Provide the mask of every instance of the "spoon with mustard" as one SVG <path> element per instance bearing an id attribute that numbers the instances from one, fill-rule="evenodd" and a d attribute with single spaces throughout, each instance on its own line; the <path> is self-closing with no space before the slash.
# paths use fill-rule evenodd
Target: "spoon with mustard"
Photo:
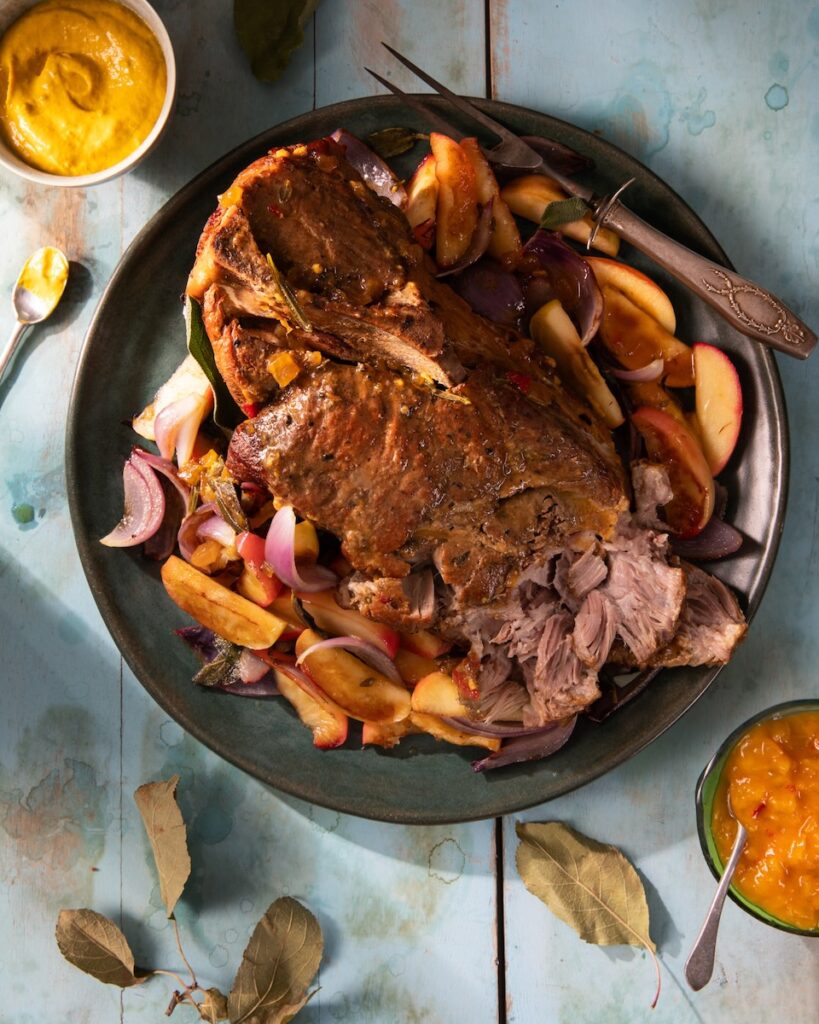
<path id="1" fill-rule="evenodd" d="M 50 245 L 39 249 L 28 258 L 21 271 L 13 290 L 12 301 L 17 323 L 0 355 L 0 381 L 26 330 L 34 324 L 42 322 L 50 316 L 62 298 L 68 277 L 68 260 L 61 250 Z"/>
<path id="2" fill-rule="evenodd" d="M 707 984 L 713 974 L 717 935 L 724 900 L 743 851 L 747 838 L 747 832 L 744 826 L 736 817 L 732 809 L 730 791 L 727 791 L 727 804 L 728 812 L 737 823 L 737 831 L 732 850 L 700 932 L 686 962 L 684 971 L 687 982 L 694 991 L 699 991 Z"/>

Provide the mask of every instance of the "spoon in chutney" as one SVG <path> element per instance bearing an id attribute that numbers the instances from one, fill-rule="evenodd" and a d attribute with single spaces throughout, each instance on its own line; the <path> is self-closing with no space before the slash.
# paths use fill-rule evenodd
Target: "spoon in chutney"
<path id="1" fill-rule="evenodd" d="M 737 831 L 730 857 L 726 865 L 702 927 L 686 962 L 684 971 L 687 982 L 694 991 L 699 991 L 707 984 L 713 973 L 717 935 L 724 900 L 747 840 L 747 830 L 734 814 L 729 790 L 727 794 L 727 807 L 730 815 L 736 821 Z"/>
<path id="2" fill-rule="evenodd" d="M 61 250 L 51 245 L 37 250 L 28 258 L 19 275 L 12 294 L 12 301 L 16 323 L 8 340 L 0 355 L 0 381 L 23 336 L 29 327 L 48 318 L 59 303 L 64 292 L 68 276 L 68 260 Z"/>

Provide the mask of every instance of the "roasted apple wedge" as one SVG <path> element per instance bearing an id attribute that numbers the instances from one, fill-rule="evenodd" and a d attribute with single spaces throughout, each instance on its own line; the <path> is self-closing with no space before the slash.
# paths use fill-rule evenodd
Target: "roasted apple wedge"
<path id="1" fill-rule="evenodd" d="M 452 649 L 452 643 L 427 630 L 419 630 L 412 633 L 400 634 L 400 644 L 406 650 L 421 657 L 432 659 L 442 656 Z"/>
<path id="2" fill-rule="evenodd" d="M 567 195 L 554 180 L 543 175 L 526 175 L 514 179 L 501 189 L 501 197 L 513 214 L 539 224 L 547 207 L 552 203 L 568 199 Z M 563 224 L 556 230 L 568 237 L 585 244 L 591 236 L 594 226 L 591 216 L 587 215 L 581 219 Z M 616 234 L 607 228 L 601 228 L 597 233 L 592 244 L 594 248 L 611 256 L 616 256 L 619 251 L 620 240 Z"/>
<path id="3" fill-rule="evenodd" d="M 698 343 L 693 346 L 694 358 L 695 396 L 696 419 L 699 436 L 706 459 L 713 475 L 719 474 L 727 463 L 736 446 L 742 421 L 743 399 L 739 377 L 733 363 L 723 351 L 709 344 Z"/>
<path id="4" fill-rule="evenodd" d="M 603 301 L 603 313 L 598 335 L 603 344 L 621 365 L 630 370 L 643 368 L 656 359 L 663 358 L 665 363 L 664 376 L 665 382 L 671 387 L 691 387 L 694 383 L 692 350 L 666 330 L 660 323 L 638 306 L 620 290 L 605 284 L 602 289 Z"/>
<path id="5" fill-rule="evenodd" d="M 438 190 L 436 213 L 436 260 L 441 269 L 453 266 L 466 252 L 478 222 L 478 200 L 475 173 L 466 153 L 457 142 L 445 135 L 433 132 L 430 136 L 430 145 L 434 156 Z"/>
<path id="6" fill-rule="evenodd" d="M 177 605 L 204 626 L 232 643 L 255 650 L 263 650 L 272 646 L 280 637 L 286 626 L 286 622 L 217 582 L 176 556 L 172 556 L 162 565 L 161 576 L 167 593 Z"/>
<path id="7" fill-rule="evenodd" d="M 302 664 L 310 676 L 324 692 L 350 716 L 359 720 L 377 723 L 400 722 L 409 715 L 411 708 L 409 691 L 388 679 L 373 668 L 340 648 L 322 648 L 307 655 Z M 323 639 L 317 632 L 308 629 L 303 632 L 296 642 L 295 650 L 298 656 Z"/>
<path id="8" fill-rule="evenodd" d="M 312 732 L 314 744 L 319 749 L 331 749 L 342 745 L 347 739 L 349 724 L 347 715 L 328 698 L 319 693 L 309 693 L 289 674 L 285 666 L 275 666 L 273 671 L 279 691 L 293 707 L 301 720 Z"/>
<path id="9" fill-rule="evenodd" d="M 654 318 L 667 331 L 673 335 L 676 330 L 676 316 L 672 303 L 663 289 L 650 278 L 638 270 L 617 260 L 601 257 L 586 257 L 600 287 L 610 286 L 626 295 L 634 304 Z"/>
<path id="10" fill-rule="evenodd" d="M 441 716 L 452 717 L 462 716 L 465 712 L 465 708 L 460 698 L 458 688 L 452 677 L 446 673 L 436 670 L 418 681 L 412 693 L 411 704 L 413 711 Z"/>
<path id="11" fill-rule="evenodd" d="M 421 679 L 438 670 L 438 665 L 435 660 L 417 655 L 401 647 L 396 653 L 394 659 L 396 667 L 403 681 L 409 686 L 413 686 Z"/>
<path id="12" fill-rule="evenodd" d="M 668 390 L 656 381 L 629 384 L 625 388 L 632 407 L 637 408 L 644 406 L 661 409 L 683 424 L 688 423 L 685 412 L 680 404 Z"/>
<path id="13" fill-rule="evenodd" d="M 434 155 L 430 153 L 421 162 L 412 176 L 407 186 L 408 203 L 405 213 L 417 241 L 426 250 L 431 249 L 435 241 L 436 214 L 438 197 L 438 184 Z"/>
<path id="14" fill-rule="evenodd" d="M 478 202 L 483 206 L 492 203 L 492 231 L 487 251 L 489 255 L 508 268 L 516 265 L 520 258 L 522 250 L 520 235 L 516 222 L 508 206 L 501 197 L 499 187 L 493 171 L 475 138 L 467 138 L 460 141 L 461 148 L 465 151 L 475 173 Z"/>
<path id="15" fill-rule="evenodd" d="M 429 734 L 437 739 L 459 746 L 478 746 L 494 752 L 499 751 L 501 744 L 501 740 L 493 737 L 481 736 L 463 731 L 444 721 L 435 715 L 412 711 L 411 722 L 418 730 Z"/>
<path id="16" fill-rule="evenodd" d="M 713 514 L 715 491 L 713 477 L 698 441 L 686 425 L 660 409 L 642 407 L 632 414 L 631 421 L 643 437 L 650 459 L 663 465 L 668 472 L 673 498 L 663 509 L 671 532 L 681 537 L 695 537 L 705 526 Z"/>
<path id="17" fill-rule="evenodd" d="M 555 362 L 558 374 L 567 388 L 586 400 L 610 429 L 620 426 L 624 420 L 622 412 L 596 365 L 583 346 L 576 328 L 557 298 L 540 308 L 530 321 L 530 335 Z"/>
<path id="18" fill-rule="evenodd" d="M 362 744 L 379 746 L 390 749 L 396 746 L 404 736 L 420 731 L 412 725 L 411 717 L 407 718 L 397 723 L 381 724 L 364 721 L 362 731 Z"/>
<path id="19" fill-rule="evenodd" d="M 394 658 L 399 647 L 400 637 L 398 633 L 389 627 L 364 616 L 355 610 L 342 608 L 335 599 L 330 590 L 318 592 L 297 592 L 296 596 L 301 602 L 306 612 L 320 629 L 337 636 L 353 636 L 369 641 L 382 650 L 389 658 Z"/>
<path id="20" fill-rule="evenodd" d="M 269 607 L 282 590 L 282 583 L 266 566 L 264 551 L 265 544 L 264 539 L 255 534 L 244 532 L 238 535 L 236 545 L 238 553 L 244 561 L 244 568 L 237 584 L 237 589 L 243 596 L 264 608 Z"/>

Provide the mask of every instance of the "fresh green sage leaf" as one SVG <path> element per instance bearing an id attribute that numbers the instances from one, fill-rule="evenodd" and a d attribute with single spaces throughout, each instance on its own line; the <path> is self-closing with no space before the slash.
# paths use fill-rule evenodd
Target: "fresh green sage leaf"
<path id="1" fill-rule="evenodd" d="M 582 219 L 588 213 L 590 208 L 586 202 L 579 197 L 572 197 L 564 200 L 553 201 L 547 205 L 541 218 L 540 227 L 546 229 L 554 229 L 568 223 Z"/>
<path id="2" fill-rule="evenodd" d="M 273 902 L 257 925 L 246 948 L 228 999 L 230 1024 L 284 1024 L 294 1016 L 307 1000 L 307 988 L 319 967 L 323 950 L 323 939 L 320 927 L 315 917 L 295 899 L 284 897 Z"/>
<path id="3" fill-rule="evenodd" d="M 633 866 L 616 847 L 598 842 L 559 822 L 517 823 L 516 829 L 519 840 L 516 857 L 517 869 L 527 889 L 544 902 L 553 913 L 575 930 L 584 941 L 599 945 L 631 945 L 645 948 L 652 957 L 657 973 L 657 989 L 654 1006 L 659 996 L 660 975 L 654 942 L 650 939 L 648 907 L 643 886 Z"/>
<path id="4" fill-rule="evenodd" d="M 102 982 L 124 988 L 140 984 L 148 977 L 150 972 L 136 972 L 133 954 L 123 933 L 110 919 L 90 909 L 65 909 L 59 912 L 56 929 L 56 940 L 61 953 L 71 964 Z"/>
<path id="5" fill-rule="evenodd" d="M 234 400 L 216 366 L 212 347 L 203 323 L 200 304 L 186 295 L 184 309 L 187 338 L 187 348 L 208 378 L 214 393 L 214 407 L 213 418 L 215 423 L 229 437 L 235 427 L 243 418 L 242 412 Z"/>
<path id="6" fill-rule="evenodd" d="M 223 993 L 217 988 L 210 988 L 205 991 L 205 995 L 199 1006 L 200 1018 L 210 1024 L 218 1024 L 218 1021 L 228 1020 L 228 1012 L 227 999 Z"/>
<path id="7" fill-rule="evenodd" d="M 376 153 L 384 159 L 389 159 L 403 154 L 413 148 L 417 141 L 428 138 L 428 136 L 406 127 L 388 127 L 372 133 L 367 137 L 367 143 Z"/>
<path id="8" fill-rule="evenodd" d="M 187 845 L 186 827 L 176 800 L 176 790 L 180 776 L 174 775 L 170 780 L 144 784 L 135 791 L 134 798 L 141 815 L 152 849 L 159 879 L 161 895 L 168 917 L 172 917 L 177 902 L 190 875 L 191 863 Z"/>
<path id="9" fill-rule="evenodd" d="M 302 330 L 311 331 L 313 327 L 302 310 L 294 293 L 287 282 L 278 269 L 270 253 L 267 253 L 266 258 L 277 288 L 288 306 L 297 324 Z"/>
<path id="10" fill-rule="evenodd" d="M 253 74 L 261 80 L 273 82 L 280 78 L 288 65 L 293 53 L 302 45 L 304 38 L 304 28 L 318 5 L 318 0 L 234 0 L 234 25 L 238 40 L 249 60 Z"/>

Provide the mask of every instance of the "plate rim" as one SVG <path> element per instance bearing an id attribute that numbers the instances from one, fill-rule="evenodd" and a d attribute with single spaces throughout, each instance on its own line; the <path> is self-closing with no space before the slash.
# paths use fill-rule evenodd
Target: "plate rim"
<path id="1" fill-rule="evenodd" d="M 84 532 L 78 500 L 81 477 L 79 447 L 80 394 L 98 321 L 102 318 L 110 294 L 116 289 L 132 256 L 169 217 L 199 190 L 200 183 L 257 152 L 269 136 L 298 128 L 307 116 L 319 114 L 344 116 L 363 105 L 393 107 L 396 99 L 390 96 L 359 97 L 307 111 L 263 130 L 213 161 L 167 199 L 135 235 L 116 264 L 94 310 L 85 333 L 72 382 L 66 418 L 65 449 L 65 473 L 72 530 L 86 581 L 108 632 L 139 683 L 166 713 L 210 750 L 272 789 L 315 805 L 363 818 L 392 824 L 433 825 L 485 820 L 522 811 L 573 792 L 625 763 L 666 732 L 690 711 L 712 684 L 724 665 L 707 671 L 687 707 L 637 742 L 617 763 L 603 766 L 593 765 L 575 777 L 562 791 L 543 798 L 515 800 L 492 798 L 491 788 L 486 790 L 487 812 L 454 816 L 450 813 L 367 811 L 366 804 L 352 809 L 349 804 L 291 781 L 289 777 L 270 779 L 249 759 L 211 735 L 209 729 L 176 708 L 164 689 L 138 670 L 139 657 L 120 622 L 118 610 L 99 577 L 93 558 L 97 544 Z M 762 560 L 757 592 L 747 606 L 747 618 L 750 625 L 766 592 L 779 550 L 785 521 L 790 479 L 790 434 L 784 389 L 773 352 L 763 346 L 762 356 L 766 387 L 774 405 L 780 466 L 774 516 L 775 527 Z M 700 216 L 668 183 L 636 157 L 608 139 L 600 138 L 600 142 L 640 167 L 647 180 L 672 194 L 684 214 L 703 232 L 724 266 L 734 269 L 724 249 Z M 587 129 L 526 106 L 471 96 L 470 101 L 502 119 L 504 114 L 525 114 L 594 138 Z M 446 107 L 439 99 L 423 93 L 419 98 Z"/>

